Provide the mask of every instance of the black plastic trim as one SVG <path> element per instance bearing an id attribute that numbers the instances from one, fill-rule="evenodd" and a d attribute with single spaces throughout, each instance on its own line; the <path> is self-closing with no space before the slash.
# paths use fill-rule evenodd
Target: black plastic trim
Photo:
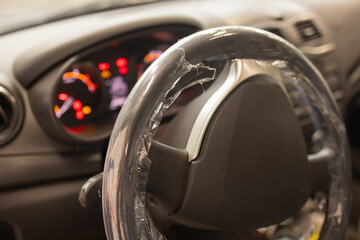
<path id="1" fill-rule="evenodd" d="M 89 176 L 99 172 L 102 170 L 102 158 L 101 153 L 96 152 L 94 153 L 64 154 L 53 154 L 9 156 L 0 156 L 0 191 L 7 189 L 16 188 L 46 182 L 84 176 Z"/>

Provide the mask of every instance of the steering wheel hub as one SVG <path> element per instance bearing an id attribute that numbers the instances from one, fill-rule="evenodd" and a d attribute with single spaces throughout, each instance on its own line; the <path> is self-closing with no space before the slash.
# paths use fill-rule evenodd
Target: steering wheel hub
<path id="1" fill-rule="evenodd" d="M 229 230 L 257 228 L 271 225 L 282 221 L 296 214 L 310 196 L 311 181 L 310 168 L 306 153 L 306 148 L 303 136 L 299 126 L 297 118 L 287 97 L 279 86 L 274 85 L 268 81 L 269 77 L 260 75 L 252 78 L 236 88 L 217 109 L 207 129 L 199 157 L 191 163 L 185 197 L 180 210 L 173 214 L 173 218 L 183 225 L 200 228 Z"/>

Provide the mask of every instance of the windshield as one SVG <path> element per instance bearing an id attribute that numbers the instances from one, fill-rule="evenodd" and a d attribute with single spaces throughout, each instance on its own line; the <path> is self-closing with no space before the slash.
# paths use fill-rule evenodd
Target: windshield
<path id="1" fill-rule="evenodd" d="M 1 0 L 0 17 L 0 35 L 21 29 L 32 26 L 79 15 L 93 12 L 122 7 L 158 1 L 159 0 L 75 0 L 63 0 L 59 1 L 43 0 L 35 0 L 31 1 L 27 0 Z"/>

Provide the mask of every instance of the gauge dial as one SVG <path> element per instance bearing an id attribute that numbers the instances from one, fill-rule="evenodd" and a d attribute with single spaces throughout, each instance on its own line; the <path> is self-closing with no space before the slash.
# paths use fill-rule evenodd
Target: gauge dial
<path id="1" fill-rule="evenodd" d="M 164 45 L 160 45 L 149 51 L 144 57 L 141 62 L 136 65 L 137 75 L 137 79 L 139 79 L 145 71 L 155 60 L 161 56 L 164 51 L 170 47 L 170 45 L 166 44 L 162 44 Z"/>
<path id="2" fill-rule="evenodd" d="M 75 64 L 70 67 L 70 69 L 62 74 L 61 80 L 57 88 L 55 96 L 55 104 L 54 109 L 55 115 L 66 127 L 73 128 L 85 123 L 92 118 L 101 99 L 101 86 L 100 81 L 93 67 L 88 64 Z"/>

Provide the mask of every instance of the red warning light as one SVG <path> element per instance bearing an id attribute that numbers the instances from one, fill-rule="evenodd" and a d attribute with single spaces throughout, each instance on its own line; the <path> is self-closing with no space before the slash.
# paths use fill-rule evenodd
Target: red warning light
<path id="1" fill-rule="evenodd" d="M 119 58 L 118 60 L 117 58 L 116 64 L 119 68 L 124 67 L 127 65 L 127 60 L 124 58 Z"/>
<path id="2" fill-rule="evenodd" d="M 120 42 L 116 42 L 112 44 L 111 43 L 111 48 L 112 48 L 116 47 L 120 45 Z"/>
<path id="3" fill-rule="evenodd" d="M 105 63 L 100 63 L 98 66 L 98 68 L 102 71 L 108 70 L 110 66 L 109 63 L 107 63 L 103 62 Z"/>
<path id="4" fill-rule="evenodd" d="M 123 75 L 127 74 L 128 73 L 128 69 L 125 65 L 124 67 L 119 68 L 119 73 Z"/>
<path id="5" fill-rule="evenodd" d="M 58 95 L 58 99 L 62 101 L 66 101 L 68 99 L 68 95 L 65 93 L 61 93 Z"/>
<path id="6" fill-rule="evenodd" d="M 79 121 L 80 120 L 84 118 L 84 113 L 81 111 L 77 111 L 76 113 L 76 117 Z"/>
<path id="7" fill-rule="evenodd" d="M 79 100 L 75 100 L 73 103 L 73 109 L 76 111 L 81 111 L 82 109 L 82 104 Z"/>
<path id="8" fill-rule="evenodd" d="M 86 127 L 82 125 L 72 128 L 65 128 L 68 130 L 73 133 L 79 133 L 86 129 Z"/>

